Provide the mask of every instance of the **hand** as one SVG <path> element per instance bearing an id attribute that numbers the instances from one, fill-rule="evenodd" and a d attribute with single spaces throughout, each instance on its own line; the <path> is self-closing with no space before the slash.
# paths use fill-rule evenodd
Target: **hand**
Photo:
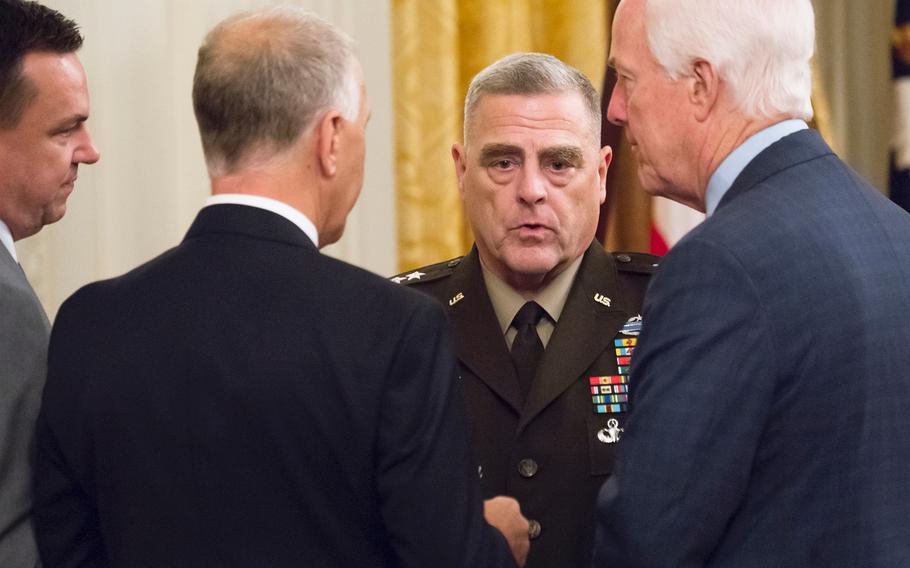
<path id="1" fill-rule="evenodd" d="M 497 496 L 484 502 L 484 517 L 489 524 L 496 528 L 505 536 L 517 564 L 522 568 L 525 564 L 530 547 L 529 534 L 529 522 L 521 513 L 519 504 L 514 498 L 503 496 Z"/>

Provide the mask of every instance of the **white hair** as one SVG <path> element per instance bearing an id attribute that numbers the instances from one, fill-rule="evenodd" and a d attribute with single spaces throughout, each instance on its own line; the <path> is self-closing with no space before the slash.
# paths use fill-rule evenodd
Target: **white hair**
<path id="1" fill-rule="evenodd" d="M 813 114 L 811 102 L 812 83 L 810 62 L 815 50 L 815 19 L 811 0 L 646 0 L 646 27 L 651 53 L 672 79 L 691 75 L 693 62 L 700 58 L 712 64 L 724 81 L 732 88 L 734 100 L 745 115 L 751 117 L 767 117 L 779 114 L 810 120 Z"/>

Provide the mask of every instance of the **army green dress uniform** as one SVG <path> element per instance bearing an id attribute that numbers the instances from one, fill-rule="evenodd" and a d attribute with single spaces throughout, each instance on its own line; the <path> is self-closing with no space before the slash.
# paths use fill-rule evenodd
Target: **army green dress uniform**
<path id="1" fill-rule="evenodd" d="M 532 541 L 527 568 L 590 567 L 597 491 L 612 471 L 617 441 L 621 438 L 628 408 L 628 367 L 640 323 L 641 304 L 648 281 L 658 262 L 655 256 L 637 253 L 606 253 L 596 241 L 586 251 L 525 400 L 521 396 L 514 364 L 486 289 L 476 246 L 467 256 L 406 272 L 391 279 L 433 296 L 446 306 L 457 344 L 460 383 L 467 403 L 470 434 L 484 499 L 505 494 L 518 498 L 524 515 L 530 520 Z"/>

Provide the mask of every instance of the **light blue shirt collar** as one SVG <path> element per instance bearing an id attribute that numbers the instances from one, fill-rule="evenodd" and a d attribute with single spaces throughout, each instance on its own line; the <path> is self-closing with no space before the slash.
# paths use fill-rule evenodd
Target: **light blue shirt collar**
<path id="1" fill-rule="evenodd" d="M 205 206 L 224 204 L 232 204 L 250 206 L 270 211 L 285 218 L 301 229 L 314 244 L 317 248 L 319 247 L 318 234 L 316 227 L 308 217 L 298 210 L 283 202 L 266 197 L 244 194 L 220 194 L 211 196 L 206 201 Z"/>
<path id="2" fill-rule="evenodd" d="M 6 224 L 0 219 L 0 243 L 7 249 L 14 260 L 18 262 L 14 241 L 11 232 Z"/>
<path id="3" fill-rule="evenodd" d="M 788 119 L 770 126 L 754 134 L 728 155 L 721 163 L 710 178 L 706 192 L 705 203 L 707 217 L 712 215 L 723 197 L 731 187 L 734 181 L 757 155 L 774 143 L 788 135 L 801 130 L 807 129 L 808 125 L 801 119 Z"/>

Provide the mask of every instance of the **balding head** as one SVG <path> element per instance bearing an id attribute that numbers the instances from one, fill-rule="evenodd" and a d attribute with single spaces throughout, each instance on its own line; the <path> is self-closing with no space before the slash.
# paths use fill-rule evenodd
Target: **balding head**
<path id="1" fill-rule="evenodd" d="M 225 175 L 270 159 L 291 146 L 311 126 L 318 115 L 329 108 L 337 108 L 346 119 L 354 119 L 358 112 L 360 91 L 352 40 L 337 28 L 311 13 L 290 6 L 238 14 L 222 22 L 209 33 L 199 51 L 193 90 L 193 102 L 210 176 Z"/>

